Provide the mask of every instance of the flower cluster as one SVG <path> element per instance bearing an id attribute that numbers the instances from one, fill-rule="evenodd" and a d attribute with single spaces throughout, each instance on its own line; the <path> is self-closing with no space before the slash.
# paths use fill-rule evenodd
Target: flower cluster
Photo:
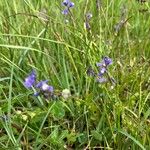
<path id="1" fill-rule="evenodd" d="M 34 94 L 32 95 L 37 96 L 41 95 L 45 97 L 43 98 L 49 99 L 47 98 L 56 99 L 61 96 L 64 99 L 69 99 L 67 98 L 71 97 L 71 93 L 69 89 L 63 89 L 62 92 L 56 93 L 56 90 L 54 94 L 54 87 L 48 84 L 48 80 L 42 80 L 39 82 L 36 81 L 36 72 L 33 70 L 26 78 L 25 77 L 24 86 L 29 89 L 32 89 L 33 86 L 36 90 L 36 93 L 34 90 Z"/>
<path id="2" fill-rule="evenodd" d="M 66 7 L 62 12 L 62 14 L 67 15 L 69 12 L 70 8 L 74 7 L 74 3 L 69 0 L 64 0 L 62 3 L 62 5 Z"/>
<path id="3" fill-rule="evenodd" d="M 99 67 L 99 71 L 97 81 L 101 83 L 104 82 L 108 81 L 107 80 L 104 76 L 105 73 L 107 73 L 107 67 L 112 64 L 112 59 L 111 59 L 108 57 L 104 57 L 102 61 L 99 63 L 97 63 L 97 67 Z"/>
<path id="4" fill-rule="evenodd" d="M 92 19 L 92 14 L 91 13 L 87 13 L 85 19 L 85 26 L 87 30 L 91 28 L 90 26 L 90 22 L 89 24 L 91 17 Z"/>
<path id="5" fill-rule="evenodd" d="M 98 73 L 97 73 L 93 70 L 91 66 L 88 68 L 87 73 L 89 76 L 92 76 L 96 77 L 97 82 L 102 83 L 107 81 L 106 77 L 105 79 L 105 74 L 108 74 L 108 66 L 112 64 L 112 59 L 106 56 L 107 57 L 104 57 L 102 61 L 97 63 L 96 66 L 97 64 L 98 69 Z"/>
<path id="6" fill-rule="evenodd" d="M 29 89 L 33 87 L 37 89 L 37 92 L 34 93 L 34 96 L 39 96 L 41 93 L 44 97 L 48 98 L 48 96 L 52 96 L 53 94 L 54 89 L 53 86 L 49 85 L 48 84 L 48 80 L 43 80 L 37 83 L 36 82 L 36 74 L 34 70 L 28 75 L 29 76 L 25 78 L 24 85 L 26 88 L 30 88 Z"/>

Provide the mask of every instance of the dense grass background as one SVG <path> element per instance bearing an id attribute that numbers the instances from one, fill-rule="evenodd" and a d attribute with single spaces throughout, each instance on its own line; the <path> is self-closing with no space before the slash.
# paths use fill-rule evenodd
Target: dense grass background
<path id="1" fill-rule="evenodd" d="M 69 150 L 74 149 L 112 149 L 125 150 L 130 149 L 134 150 L 143 149 L 150 149 L 150 48 L 150 3 L 146 2 L 142 4 L 134 0 L 130 1 L 126 0 L 102 0 L 99 9 L 96 4 L 96 0 L 82 0 L 74 1 L 75 7 L 71 9 L 71 14 L 64 16 L 61 12 L 64 8 L 61 4 L 61 0 L 1 0 L 0 5 L 0 113 L 1 117 L 0 122 L 0 150 L 13 149 L 38 150 L 61 149 L 65 149 Z M 48 79 L 50 84 L 54 86 L 56 94 L 60 94 L 63 89 L 71 89 L 72 96 L 66 100 L 61 97 L 56 100 L 46 100 L 42 97 L 35 98 L 32 91 L 25 88 L 23 84 L 25 78 L 32 69 L 36 70 L 38 80 Z M 91 65 L 96 70 L 96 63 L 100 61 L 103 56 L 108 56 L 113 59 L 113 64 L 109 68 L 109 74 L 116 80 L 116 84 L 113 89 L 111 83 L 100 84 L 86 74 L 86 70 Z M 84 26 L 85 15 L 90 12 L 93 16 L 90 21 L 91 30 L 86 30 Z M 67 24 L 66 19 L 69 21 Z"/>

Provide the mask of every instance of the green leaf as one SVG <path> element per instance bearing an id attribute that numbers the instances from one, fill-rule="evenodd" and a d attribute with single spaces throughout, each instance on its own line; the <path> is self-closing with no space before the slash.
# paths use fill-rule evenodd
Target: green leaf
<path id="1" fill-rule="evenodd" d="M 94 131 L 91 131 L 93 138 L 99 141 L 102 141 L 102 133 L 101 135 L 98 131 L 92 130 Z"/>
<path id="2" fill-rule="evenodd" d="M 65 115 L 65 111 L 61 103 L 57 101 L 53 107 L 51 111 L 52 114 L 55 118 L 60 119 L 64 117 Z"/>
<path id="3" fill-rule="evenodd" d="M 146 150 L 146 148 L 137 140 L 132 136 L 126 132 L 121 130 L 119 130 L 117 129 L 118 132 L 124 135 L 130 139 L 139 146 L 142 150 Z"/>

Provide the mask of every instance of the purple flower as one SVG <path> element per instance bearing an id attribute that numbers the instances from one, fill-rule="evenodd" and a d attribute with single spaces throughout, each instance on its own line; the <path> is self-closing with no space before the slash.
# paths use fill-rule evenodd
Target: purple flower
<path id="1" fill-rule="evenodd" d="M 98 77 L 97 80 L 97 82 L 102 83 L 106 82 L 108 80 L 106 78 L 102 77 Z"/>
<path id="2" fill-rule="evenodd" d="M 65 0 L 62 2 L 62 6 L 63 5 L 67 8 L 63 10 L 62 13 L 62 14 L 67 15 L 69 13 L 69 9 L 73 7 L 74 7 L 74 3 L 69 0 Z"/>
<path id="3" fill-rule="evenodd" d="M 62 3 L 63 5 L 69 8 L 74 7 L 74 3 L 69 0 L 64 0 Z"/>
<path id="4" fill-rule="evenodd" d="M 30 88 L 35 84 L 36 78 L 36 74 L 34 70 L 29 74 L 29 76 L 25 78 L 24 85 L 26 88 Z"/>
<path id="5" fill-rule="evenodd" d="M 112 59 L 106 56 L 107 57 L 103 57 L 105 58 L 103 59 L 105 63 L 106 67 L 107 66 L 112 64 Z"/>
<path id="6" fill-rule="evenodd" d="M 114 86 L 116 82 L 115 82 L 114 78 L 112 78 L 109 74 L 108 69 L 107 67 L 112 64 L 112 59 L 106 56 L 105 56 L 102 61 L 96 64 L 99 70 L 97 71 L 99 72 L 95 72 L 92 68 L 91 65 L 87 70 L 87 75 L 92 76 L 94 76 L 97 82 L 99 83 L 103 83 L 108 81 L 112 81 L 111 82 L 113 85 Z"/>
<path id="7" fill-rule="evenodd" d="M 40 88 L 44 85 L 42 84 L 47 84 L 48 80 L 44 80 L 39 82 L 38 82 L 36 86 L 38 88 Z"/>
<path id="8" fill-rule="evenodd" d="M 92 27 L 90 27 L 90 23 L 89 22 L 92 17 L 92 14 L 91 13 L 87 13 L 86 15 L 85 24 L 86 29 L 88 30 Z"/>
<path id="9" fill-rule="evenodd" d="M 107 67 L 107 66 L 112 64 L 112 59 L 106 56 L 106 57 L 103 58 L 102 62 L 98 63 L 97 64 L 98 67 Z"/>
<path id="10" fill-rule="evenodd" d="M 65 8 L 62 12 L 63 15 L 67 15 L 69 12 L 68 7 L 66 10 Z"/>
<path id="11" fill-rule="evenodd" d="M 85 24 L 86 29 L 89 30 L 91 27 L 89 23 L 89 22 L 86 21 Z"/>
<path id="12" fill-rule="evenodd" d="M 100 83 L 108 81 L 104 78 L 104 74 L 107 73 L 107 65 L 108 67 L 111 63 L 112 65 L 112 59 L 106 56 L 107 57 L 104 57 L 102 61 L 99 63 L 97 63 L 98 68 L 99 66 L 99 71 L 97 81 Z"/>
<path id="13" fill-rule="evenodd" d="M 42 91 L 44 92 L 47 91 L 52 93 L 54 89 L 52 88 L 54 87 L 47 84 L 48 80 L 43 80 L 45 81 L 41 81 L 35 86 L 38 88 Z"/>
<path id="14" fill-rule="evenodd" d="M 98 76 L 103 76 L 106 71 L 107 71 L 105 67 L 101 67 L 103 68 L 100 68 Z"/>
<path id="15" fill-rule="evenodd" d="M 40 92 L 36 92 L 32 95 L 36 97 L 40 95 Z"/>

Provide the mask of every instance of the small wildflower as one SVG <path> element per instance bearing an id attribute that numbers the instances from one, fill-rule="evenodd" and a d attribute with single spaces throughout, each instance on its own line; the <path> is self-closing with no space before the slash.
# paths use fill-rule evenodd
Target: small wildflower
<path id="1" fill-rule="evenodd" d="M 36 97 L 40 95 L 40 92 L 36 92 L 32 95 Z"/>
<path id="2" fill-rule="evenodd" d="M 87 30 L 91 29 L 91 27 L 89 23 L 87 22 L 85 22 L 85 27 Z"/>
<path id="3" fill-rule="evenodd" d="M 101 67 L 103 68 L 100 68 L 99 73 L 98 75 L 101 76 L 106 72 L 106 68 L 105 67 Z"/>
<path id="4" fill-rule="evenodd" d="M 65 23 L 68 24 L 69 22 L 69 20 L 67 19 L 65 19 Z"/>
<path id="5" fill-rule="evenodd" d="M 64 0 L 62 3 L 63 5 L 69 8 L 74 7 L 74 3 L 69 0 Z"/>
<path id="6" fill-rule="evenodd" d="M 66 99 L 71 96 L 71 93 L 69 89 L 64 89 L 62 92 L 62 96 L 65 100 Z"/>
<path id="7" fill-rule="evenodd" d="M 114 89 L 114 85 L 111 85 L 110 90 L 113 90 Z"/>
<path id="8" fill-rule="evenodd" d="M 64 0 L 62 3 L 62 5 L 66 7 L 67 8 L 63 10 L 62 13 L 62 14 L 67 15 L 69 13 L 69 9 L 73 7 L 74 7 L 74 3 L 69 0 Z"/>
<path id="9" fill-rule="evenodd" d="M 92 14 L 91 13 L 87 13 L 86 15 L 85 22 L 85 27 L 88 31 L 91 27 L 89 22 L 92 17 Z"/>
<path id="10" fill-rule="evenodd" d="M 106 66 L 113 64 L 112 63 L 112 59 L 108 57 L 104 57 L 104 61 Z"/>
<path id="11" fill-rule="evenodd" d="M 112 59 L 106 56 L 106 57 L 103 58 L 102 62 L 98 63 L 97 64 L 98 67 L 107 67 L 107 66 L 112 64 Z"/>
<path id="12" fill-rule="evenodd" d="M 91 19 L 93 15 L 91 13 L 87 13 L 86 15 L 86 19 L 89 20 Z"/>
<path id="13" fill-rule="evenodd" d="M 54 87 L 47 84 L 48 80 L 43 80 L 45 81 L 40 81 L 36 86 L 38 89 L 39 87 L 41 91 L 44 91 L 53 92 L 54 89 L 52 88 Z"/>
<path id="14" fill-rule="evenodd" d="M 97 81 L 100 83 L 106 82 L 107 81 L 105 77 L 104 79 L 104 74 L 107 73 L 107 66 L 111 65 L 112 63 L 112 59 L 106 56 L 106 57 L 103 58 L 102 62 L 98 63 L 97 64 L 98 68 L 99 66 L 99 71 Z"/>
<path id="15" fill-rule="evenodd" d="M 26 88 L 30 88 L 35 84 L 36 78 L 36 74 L 34 70 L 29 74 L 29 76 L 25 78 L 24 85 Z"/>
<path id="16" fill-rule="evenodd" d="M 97 80 L 97 82 L 102 83 L 106 82 L 108 80 L 106 78 L 102 77 L 98 77 Z"/>
<path id="17" fill-rule="evenodd" d="M 63 15 L 67 15 L 69 11 L 68 9 L 64 9 L 62 12 Z"/>

